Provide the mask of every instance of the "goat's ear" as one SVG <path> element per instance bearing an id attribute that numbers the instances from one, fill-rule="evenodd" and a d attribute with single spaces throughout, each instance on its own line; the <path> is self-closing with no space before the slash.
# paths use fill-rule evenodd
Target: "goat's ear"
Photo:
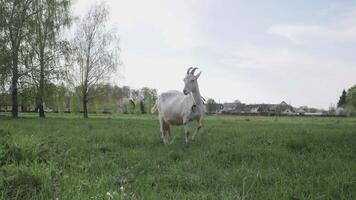
<path id="1" fill-rule="evenodd" d="M 195 76 L 196 78 L 197 79 L 198 79 L 202 72 L 201 71 Z"/>

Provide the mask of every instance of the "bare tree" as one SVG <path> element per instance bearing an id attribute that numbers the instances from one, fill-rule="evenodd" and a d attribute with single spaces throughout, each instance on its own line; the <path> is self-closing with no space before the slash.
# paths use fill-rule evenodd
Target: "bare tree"
<path id="1" fill-rule="evenodd" d="M 119 60 L 119 54 L 120 50 L 118 45 L 119 39 L 118 35 L 114 31 L 110 30 L 106 27 L 109 12 L 108 11 L 104 4 L 92 6 L 84 17 L 80 22 L 73 42 L 74 64 L 73 75 L 74 81 L 80 86 L 84 118 L 88 118 L 88 110 L 87 106 L 92 94 L 89 93 L 89 89 L 99 83 L 106 81 L 114 71 L 116 71 L 120 63 Z"/>

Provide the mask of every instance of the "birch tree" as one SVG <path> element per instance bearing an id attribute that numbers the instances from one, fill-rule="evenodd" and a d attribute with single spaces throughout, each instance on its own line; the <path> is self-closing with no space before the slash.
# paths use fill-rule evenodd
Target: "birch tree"
<path id="1" fill-rule="evenodd" d="M 30 34 L 29 27 L 29 21 L 34 14 L 35 14 L 31 8 L 32 0 L 0 0 L 0 11 L 1 37 L 3 37 L 4 43 L 3 45 L 8 49 L 10 61 L 10 66 L 3 65 L 2 67 L 9 67 L 11 84 L 10 85 L 11 94 L 12 110 L 12 118 L 18 118 L 18 83 L 20 78 L 23 74 L 27 73 L 22 64 L 19 60 L 24 39 L 26 35 Z"/>
<path id="2" fill-rule="evenodd" d="M 63 64 L 65 57 L 68 52 L 69 44 L 60 35 L 65 27 L 69 27 L 71 20 L 70 11 L 69 11 L 71 0 L 33 0 L 32 7 L 35 13 L 32 20 L 32 25 L 30 26 L 32 34 L 27 37 L 28 44 L 28 48 L 31 53 L 26 54 L 30 56 L 30 58 L 26 59 L 26 64 L 32 66 L 28 67 L 31 71 L 29 74 L 33 83 L 36 87 L 36 102 L 40 117 L 44 118 L 45 116 L 44 108 L 45 90 L 46 85 L 50 83 L 52 79 L 57 79 L 61 78 L 65 71 Z"/>
<path id="3" fill-rule="evenodd" d="M 109 79 L 111 74 L 116 71 L 120 63 L 119 60 L 119 38 L 116 32 L 107 28 L 108 16 L 109 13 L 104 4 L 92 6 L 84 17 L 80 20 L 73 43 L 74 62 L 73 77 L 74 81 L 79 85 L 81 92 L 82 108 L 84 118 L 88 118 L 88 103 L 94 94 L 90 94 L 90 88 Z"/>

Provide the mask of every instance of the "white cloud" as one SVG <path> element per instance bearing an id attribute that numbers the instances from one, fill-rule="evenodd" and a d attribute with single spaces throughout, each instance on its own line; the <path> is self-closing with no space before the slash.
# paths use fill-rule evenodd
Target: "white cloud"
<path id="1" fill-rule="evenodd" d="M 269 33 L 287 38 L 288 39 L 295 44 L 302 44 L 308 42 L 322 41 L 325 42 L 356 42 L 356 8 L 352 8 L 351 11 L 339 19 L 336 19 L 335 22 L 325 25 L 275 25 L 270 27 L 267 31 Z"/>
<path id="2" fill-rule="evenodd" d="M 245 86 L 240 93 L 248 99 L 251 103 L 251 99 L 258 99 L 263 102 L 272 102 L 277 103 L 282 100 L 289 101 L 295 105 L 306 105 L 327 108 L 331 102 L 336 102 L 338 96 L 340 92 L 344 87 L 353 85 L 354 75 L 356 71 L 355 63 L 337 59 L 312 54 L 308 54 L 285 47 L 260 47 L 251 45 L 239 49 L 228 58 L 222 61 L 224 66 L 229 66 L 228 71 L 232 74 L 244 74 L 246 76 L 242 82 Z"/>
<path id="3" fill-rule="evenodd" d="M 280 26 L 273 26 L 267 31 L 270 33 L 281 36 L 285 37 L 290 40 L 295 44 L 299 44 L 303 43 L 307 41 L 309 42 L 313 40 L 318 40 L 316 41 L 324 40 L 342 42 L 352 41 L 356 41 L 356 27 L 324 27 L 316 25 L 284 25 Z"/>
<path id="4" fill-rule="evenodd" d="M 156 30 L 158 34 L 162 36 L 163 42 L 167 47 L 177 49 L 187 49 L 197 47 L 203 45 L 202 35 L 198 28 L 197 15 L 196 10 L 193 9 L 192 3 L 181 2 L 163 1 L 158 0 L 144 1 L 134 0 L 130 1 L 122 0 L 109 1 L 111 7 L 116 8 L 112 12 L 112 21 L 122 28 L 132 30 L 136 27 L 146 26 Z"/>
<path id="5" fill-rule="evenodd" d="M 353 61 L 352 63 L 344 61 L 341 59 L 337 59 L 314 54 L 309 54 L 301 52 L 303 51 L 293 50 L 292 48 L 285 46 L 275 46 L 273 47 L 257 46 L 250 45 L 239 48 L 228 58 L 221 61 L 227 66 L 232 66 L 235 68 L 265 70 L 296 70 L 300 71 L 305 70 L 309 70 L 316 71 L 330 69 L 328 70 L 337 69 L 342 69 L 344 68 L 349 69 L 353 65 Z"/>
<path id="6" fill-rule="evenodd" d="M 203 36 L 199 30 L 197 7 L 198 0 L 188 2 L 178 1 L 174 2 L 172 1 L 152 0 L 148 1 L 134 0 L 126 1 L 128 0 L 105 0 L 110 10 L 110 22 L 118 27 L 119 31 L 123 30 L 127 32 L 138 30 L 146 27 L 155 30 L 158 37 L 162 37 L 162 41 L 166 46 L 167 48 L 180 49 L 188 49 L 203 46 L 204 42 Z M 79 0 L 76 4 L 75 13 L 78 14 L 84 13 L 89 6 L 96 2 L 93 0 Z M 145 33 L 143 31 L 140 36 L 145 37 Z"/>
<path id="7" fill-rule="evenodd" d="M 309 26 L 303 25 L 305 26 L 299 25 L 282 25 L 280 26 L 273 26 L 269 28 L 268 32 L 276 35 L 285 37 L 290 40 L 294 43 L 298 44 L 302 42 L 300 41 L 306 36 L 314 35 L 317 33 L 319 33 L 321 28 L 318 26 Z"/>
<path id="8" fill-rule="evenodd" d="M 297 59 L 296 54 L 292 53 L 288 48 L 282 47 L 266 47 L 248 46 L 240 48 L 232 54 L 232 56 L 228 58 L 223 60 L 224 64 L 240 68 L 259 69 L 268 68 L 289 67 L 289 64 Z"/>

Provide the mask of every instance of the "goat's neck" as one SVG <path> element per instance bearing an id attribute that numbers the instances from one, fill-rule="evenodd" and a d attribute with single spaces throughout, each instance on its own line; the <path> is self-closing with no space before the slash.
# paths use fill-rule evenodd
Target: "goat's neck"
<path id="1" fill-rule="evenodd" d="M 199 87 L 197 87 L 196 90 L 192 91 L 192 95 L 194 102 L 195 105 L 200 106 L 202 105 L 201 97 L 199 89 Z"/>

